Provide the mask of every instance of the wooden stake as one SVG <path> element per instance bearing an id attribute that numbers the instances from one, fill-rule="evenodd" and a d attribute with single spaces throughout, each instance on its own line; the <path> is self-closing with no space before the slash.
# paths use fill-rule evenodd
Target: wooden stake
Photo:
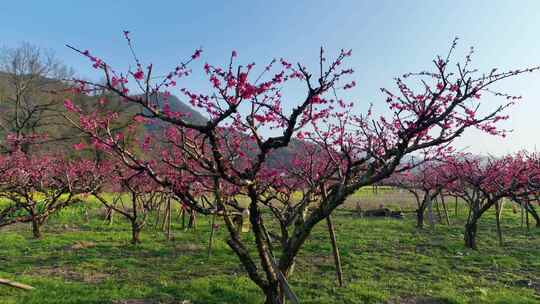
<path id="1" fill-rule="evenodd" d="M 524 205 L 523 207 L 524 202 L 520 202 L 522 203 L 519 203 L 520 207 L 521 217 L 521 227 L 523 230 L 524 226 Z"/>
<path id="2" fill-rule="evenodd" d="M 428 203 L 428 217 L 431 228 L 434 229 L 435 226 L 433 213 L 433 209 L 432 207 L 433 203 L 434 202 L 430 201 Z"/>
<path id="3" fill-rule="evenodd" d="M 172 215 L 171 210 L 171 199 L 172 198 L 168 197 L 167 202 L 167 229 L 166 233 L 167 237 L 167 240 L 171 240 L 171 219 Z"/>
<path id="4" fill-rule="evenodd" d="M 442 206 L 443 206 L 443 210 L 444 212 L 447 225 L 450 226 L 449 216 L 448 212 L 448 208 L 447 207 L 444 199 L 444 195 L 442 194 L 440 195 Z"/>
<path id="5" fill-rule="evenodd" d="M 458 198 L 456 195 L 455 200 L 455 217 L 459 216 L 458 215 Z"/>
<path id="6" fill-rule="evenodd" d="M 212 248 L 214 232 L 215 219 L 217 211 L 212 214 L 211 225 L 211 229 L 209 238 L 208 249 L 208 257 L 210 257 L 212 252 Z"/>
<path id="7" fill-rule="evenodd" d="M 160 220 L 161 204 L 159 204 L 158 207 L 156 217 L 156 221 L 154 227 L 156 231 L 158 229 L 158 227 Z"/>
<path id="8" fill-rule="evenodd" d="M 501 200 L 500 209 L 500 217 L 502 220 L 502 216 L 504 208 L 504 207 L 506 200 L 507 199 L 503 199 Z"/>
<path id="9" fill-rule="evenodd" d="M 501 219 L 502 207 L 500 202 L 499 201 L 495 203 L 496 213 L 496 219 L 497 233 L 499 241 L 499 244 L 501 247 L 504 246 L 503 239 L 502 231 L 501 226 Z"/>
<path id="10" fill-rule="evenodd" d="M 161 231 L 165 232 L 167 222 L 168 222 L 169 209 L 167 208 L 171 205 L 169 204 L 164 204 L 165 202 L 165 200 L 162 196 L 159 201 L 159 205 L 165 205 L 163 212 L 163 220 L 161 224 Z"/>
<path id="11" fill-rule="evenodd" d="M 342 269 L 341 260 L 335 234 L 333 223 L 332 223 L 330 215 L 327 218 L 327 224 L 330 236 L 334 258 L 336 269 L 336 274 L 339 286 L 339 287 L 343 287 L 343 282 Z"/>
<path id="12" fill-rule="evenodd" d="M 442 216 L 439 204 L 439 201 L 437 197 L 435 197 L 435 199 L 437 215 L 439 223 L 442 222 Z"/>
<path id="13" fill-rule="evenodd" d="M 526 200 L 525 210 L 526 218 L 526 223 L 527 231 L 531 230 L 530 229 L 529 212 L 529 201 L 530 201 L 528 197 Z"/>

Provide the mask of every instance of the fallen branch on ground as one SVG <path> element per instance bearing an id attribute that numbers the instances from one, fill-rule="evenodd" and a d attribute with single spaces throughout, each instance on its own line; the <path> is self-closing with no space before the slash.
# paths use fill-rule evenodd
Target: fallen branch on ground
<path id="1" fill-rule="evenodd" d="M 15 288 L 26 290 L 33 290 L 34 288 L 34 287 L 24 284 L 20 283 L 5 279 L 0 278 L 0 285 L 4 285 Z"/>

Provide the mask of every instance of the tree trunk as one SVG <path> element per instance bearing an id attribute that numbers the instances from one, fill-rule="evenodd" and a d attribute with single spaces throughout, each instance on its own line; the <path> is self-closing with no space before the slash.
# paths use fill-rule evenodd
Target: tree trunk
<path id="1" fill-rule="evenodd" d="M 424 210 L 423 208 L 419 208 L 416 210 L 417 216 L 417 223 L 416 227 L 420 229 L 423 229 L 424 225 Z"/>
<path id="2" fill-rule="evenodd" d="M 134 244 L 139 244 L 141 243 L 140 236 L 141 228 L 140 226 L 136 221 L 132 221 L 132 236 L 131 243 Z"/>
<path id="3" fill-rule="evenodd" d="M 464 235 L 465 247 L 472 249 L 477 249 L 476 242 L 477 227 L 477 223 L 476 220 L 471 221 L 473 222 L 468 222 L 465 226 L 465 231 Z"/>
<path id="4" fill-rule="evenodd" d="M 336 270 L 336 274 L 338 282 L 339 287 L 343 287 L 343 280 L 341 260 L 339 250 L 337 243 L 333 224 L 331 218 L 330 214 L 327 218 L 327 223 L 331 242 Z"/>
<path id="5" fill-rule="evenodd" d="M 296 295 L 292 292 L 285 276 L 280 270 L 277 270 L 277 275 L 278 281 L 274 282 L 270 286 L 263 290 L 266 296 L 265 304 L 267 303 L 274 304 L 282 304 L 286 303 L 286 301 L 292 304 L 299 304 L 299 301 Z"/>
<path id="6" fill-rule="evenodd" d="M 107 222 L 108 220 L 108 225 L 111 226 L 113 225 L 114 217 L 114 210 L 111 208 L 107 208 L 106 217 Z"/>
<path id="7" fill-rule="evenodd" d="M 39 220 L 37 219 L 33 219 L 32 222 L 32 229 L 33 237 L 36 239 L 41 239 L 42 237 L 41 228 L 41 224 Z"/>
<path id="8" fill-rule="evenodd" d="M 282 304 L 284 303 L 282 294 L 280 294 L 280 293 L 277 281 L 276 283 L 269 287 L 264 290 L 264 292 L 266 296 L 265 304 Z"/>
<path id="9" fill-rule="evenodd" d="M 195 231 L 196 229 L 196 215 L 194 211 L 192 210 L 190 210 L 189 213 L 189 218 L 188 222 L 187 229 L 191 229 Z"/>
<path id="10" fill-rule="evenodd" d="M 533 205 L 531 204 L 528 205 L 528 210 L 531 215 L 534 219 L 536 223 L 535 225 L 536 227 L 540 227 L 540 217 L 537 212 Z"/>
<path id="11" fill-rule="evenodd" d="M 523 230 L 524 226 L 524 209 L 523 202 L 522 202 L 518 204 L 520 205 L 521 224 L 521 227 Z"/>
<path id="12" fill-rule="evenodd" d="M 182 205 L 181 210 L 181 217 L 182 215 L 181 227 L 183 230 L 186 229 L 186 211 L 184 207 Z"/>

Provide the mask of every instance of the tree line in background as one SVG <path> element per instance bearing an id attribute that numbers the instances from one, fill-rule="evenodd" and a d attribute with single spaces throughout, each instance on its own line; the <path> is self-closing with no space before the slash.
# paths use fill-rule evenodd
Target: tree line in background
<path id="1" fill-rule="evenodd" d="M 344 91 L 353 89 L 357 83 L 350 79 L 353 70 L 344 66 L 352 51 L 343 49 L 331 56 L 321 47 L 318 65 L 312 69 L 280 58 L 258 68 L 254 63 L 241 64 L 234 50 L 227 65 L 217 66 L 205 63 L 202 71 L 209 81 L 209 92 L 199 92 L 181 84 L 192 74 L 191 63 L 201 59 L 202 51 L 198 49 L 163 75 L 138 57 L 129 33 L 124 32 L 133 60 L 133 68 L 120 72 L 90 51 L 68 46 L 86 58 L 104 77 L 99 83 L 77 78 L 52 57 L 42 56 L 39 49 L 27 45 L 4 52 L 1 76 L 6 79 L 0 101 L 3 110 L 0 119 L 4 138 L 0 160 L 0 195 L 7 202 L 0 206 L 0 227 L 20 222 L 32 223 L 34 237 L 41 237 L 40 228 L 51 214 L 72 204 L 84 204 L 86 197 L 93 196 L 107 208 L 111 220 L 115 212 L 131 222 L 133 243 L 140 243 L 140 233 L 147 223 L 149 212 L 164 210 L 163 225 L 171 219 L 172 204 L 178 204 L 193 225 L 195 214 L 211 215 L 213 228 L 217 216 L 221 219 L 228 234 L 227 244 L 238 258 L 248 276 L 264 293 L 267 303 L 273 304 L 296 300 L 287 282 L 294 269 L 296 257 L 315 226 L 323 220 L 328 224 L 338 268 L 339 258 L 331 216 L 353 193 L 368 185 L 388 185 L 409 190 L 418 201 L 417 224 L 422 229 L 426 212 L 438 198 L 447 212 L 445 197 L 459 197 L 468 204 L 469 212 L 464 232 L 465 246 L 476 249 L 477 222 L 488 209 L 496 208 L 499 222 L 504 198 L 513 201 L 539 221 L 532 201 L 538 201 L 540 164 L 538 154 L 523 152 L 499 158 L 484 158 L 453 152 L 452 143 L 468 129 L 473 128 L 495 136 L 506 136 L 506 131 L 498 128 L 496 123 L 508 119 L 505 110 L 521 98 L 495 91 L 492 84 L 525 73 L 536 71 L 538 67 L 506 71 L 490 70 L 482 73 L 471 67 L 472 50 L 461 63 L 451 63 L 458 39 L 453 42 L 447 55 L 434 58 L 432 70 L 406 74 L 396 78 L 394 90 L 381 89 L 388 110 L 377 116 L 370 108 L 366 113 L 354 114 L 354 104 L 339 97 Z M 173 90 L 195 110 L 179 107 Z M 286 94 L 290 88 L 304 93 L 297 101 Z M 501 103 L 485 105 L 486 95 Z M 249 225 L 238 225 L 239 217 L 249 221 Z M 253 237 L 247 238 L 240 233 L 247 230 Z"/>

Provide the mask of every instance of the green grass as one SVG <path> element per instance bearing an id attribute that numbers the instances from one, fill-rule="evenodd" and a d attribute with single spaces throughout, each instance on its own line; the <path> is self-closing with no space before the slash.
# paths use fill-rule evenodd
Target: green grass
<path id="1" fill-rule="evenodd" d="M 528 233 L 520 228 L 519 214 L 514 214 L 508 206 L 503 216 L 506 245 L 502 248 L 497 245 L 493 214 L 489 213 L 481 221 L 479 232 L 478 251 L 464 250 L 461 231 L 466 210 L 460 210 L 459 218 L 451 217 L 453 226 L 438 225 L 434 230 L 417 231 L 414 227 L 414 218 L 408 213 L 405 220 L 356 218 L 340 210 L 334 217 L 343 262 L 346 287 L 336 288 L 331 248 L 324 222 L 317 227 L 301 253 L 290 284 L 303 303 L 449 303 L 540 303 L 540 229 L 533 228 Z M 97 204 L 90 203 L 90 221 L 85 220 L 84 213 L 85 205 L 74 206 L 54 216 L 44 229 L 44 240 L 32 240 L 28 225 L 21 225 L 0 231 L 0 277 L 16 280 L 36 287 L 35 291 L 27 292 L 0 286 L 0 303 L 112 303 L 132 299 L 145 300 L 149 303 L 179 303 L 186 299 L 196 303 L 261 303 L 263 299 L 257 287 L 247 279 L 235 256 L 225 243 L 226 234 L 222 226 L 217 232 L 213 254 L 209 259 L 206 252 L 209 232 L 209 218 L 199 217 L 197 231 L 181 231 L 177 220 L 173 225 L 174 241 L 167 241 L 163 233 L 150 226 L 143 231 L 141 245 L 136 246 L 129 244 L 130 233 L 128 224 L 118 219 L 113 226 L 106 225 L 98 215 Z M 72 248 L 79 242 L 92 242 L 96 246 L 80 249 Z M 248 241 L 252 238 L 249 234 L 243 234 Z"/>

